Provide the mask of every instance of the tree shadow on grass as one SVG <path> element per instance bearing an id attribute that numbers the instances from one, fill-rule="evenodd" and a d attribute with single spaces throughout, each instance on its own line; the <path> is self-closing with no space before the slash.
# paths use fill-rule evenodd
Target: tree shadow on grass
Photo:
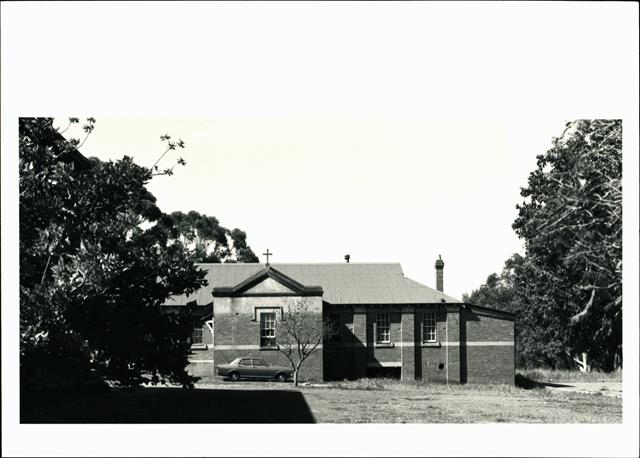
<path id="1" fill-rule="evenodd" d="M 99 394 L 84 395 L 44 404 L 32 405 L 21 403 L 21 423 L 314 423 L 315 420 L 302 394 L 296 391 L 264 390 L 189 389 L 173 388 L 141 388 L 133 390 L 112 389 Z"/>
<path id="2" fill-rule="evenodd" d="M 570 387 L 573 385 L 562 384 L 547 382 L 536 381 L 528 378 L 520 374 L 516 374 L 515 381 L 516 386 L 520 388 L 528 389 L 532 389 L 550 387 Z"/>

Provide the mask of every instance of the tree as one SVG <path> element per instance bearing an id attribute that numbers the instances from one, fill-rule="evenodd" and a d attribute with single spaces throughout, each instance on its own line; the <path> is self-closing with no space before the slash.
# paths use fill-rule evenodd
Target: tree
<path id="1" fill-rule="evenodd" d="M 622 357 L 622 246 L 622 190 L 621 186 L 622 164 L 622 126 L 620 120 L 580 120 L 568 123 L 562 135 L 554 140 L 553 146 L 546 154 L 538 156 L 537 168 L 529 177 L 528 186 L 520 192 L 525 201 L 517 206 L 518 216 L 513 225 L 518 236 L 525 241 L 526 263 L 521 269 L 518 281 L 519 295 L 523 300 L 523 319 L 530 325 L 550 330 L 547 345 L 579 365 L 582 370 L 588 370 L 592 366 L 605 370 L 611 370 L 621 365 Z"/>
<path id="2" fill-rule="evenodd" d="M 546 310 L 542 317 L 538 315 L 531 317 L 531 311 L 540 312 L 540 307 L 556 305 L 553 301 L 546 302 L 537 300 L 536 291 L 531 291 L 529 281 L 534 273 L 530 271 L 526 258 L 516 253 L 507 260 L 501 273 L 493 273 L 489 275 L 485 283 L 471 293 L 463 295 L 463 301 L 510 312 L 516 314 L 515 329 L 515 352 L 516 366 L 524 368 L 533 367 L 566 365 L 566 355 L 564 350 L 567 338 L 565 331 L 553 317 L 557 314 Z"/>
<path id="3" fill-rule="evenodd" d="M 324 339 L 329 338 L 338 331 L 322 320 L 322 312 L 314 311 L 309 299 L 303 298 L 292 301 L 283 299 L 284 307 L 280 319 L 276 321 L 276 332 L 278 344 L 278 349 L 288 360 L 292 368 L 295 386 L 298 386 L 298 379 L 299 371 L 305 361 L 318 350 Z"/>
<path id="4" fill-rule="evenodd" d="M 174 236 L 180 240 L 183 244 L 192 248 L 197 261 L 206 263 L 235 262 L 258 262 L 258 258 L 247 244 L 245 232 L 238 229 L 229 230 L 221 225 L 217 219 L 194 211 L 186 213 L 176 211 L 171 214 L 172 221 L 168 224 L 174 228 Z"/>
<path id="5" fill-rule="evenodd" d="M 179 240 L 172 239 L 169 230 L 171 219 L 160 211 L 145 186 L 154 175 L 170 174 L 136 165 L 129 156 L 116 161 L 87 160 L 76 150 L 84 141 L 67 141 L 53 126 L 53 120 L 48 118 L 22 118 L 19 123 L 20 221 L 20 325 L 21 385 L 24 389 L 79 386 L 91 379 L 108 381 L 127 386 L 170 381 L 192 386 L 194 379 L 186 373 L 191 319 L 187 315 L 163 313 L 159 305 L 170 295 L 190 293 L 205 284 L 204 273 L 194 267 L 192 255 Z M 83 129 L 88 136 L 94 128 L 95 120 L 89 118 Z M 75 118 L 70 118 L 70 124 L 80 122 Z"/>
<path id="6" fill-rule="evenodd" d="M 470 295 L 465 293 L 462 298 L 464 302 L 468 302 L 474 304 L 488 307 L 513 313 L 517 313 L 518 309 L 515 294 L 515 269 L 524 262 L 524 258 L 520 255 L 516 253 L 507 260 L 501 273 L 493 273 L 488 276 L 486 282 L 477 289 L 472 291 Z"/>

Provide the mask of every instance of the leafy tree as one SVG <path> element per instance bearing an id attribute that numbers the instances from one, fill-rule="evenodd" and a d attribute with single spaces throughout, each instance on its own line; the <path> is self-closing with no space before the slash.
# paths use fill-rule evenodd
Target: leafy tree
<path id="1" fill-rule="evenodd" d="M 324 339 L 331 337 L 337 330 L 332 328 L 329 324 L 322 320 L 321 312 L 314 312 L 308 299 L 303 298 L 292 301 L 285 299 L 282 315 L 276 322 L 276 330 L 278 349 L 288 360 L 292 368 L 295 386 L 298 386 L 298 379 L 299 371 L 305 361 L 318 350 Z"/>
<path id="2" fill-rule="evenodd" d="M 154 175 L 166 173 L 136 165 L 129 156 L 116 161 L 87 160 L 76 150 L 83 142 L 65 140 L 55 128 L 50 118 L 22 118 L 19 123 L 20 221 L 20 326 L 21 386 L 26 389 L 76 386 L 86 383 L 89 379 L 110 381 L 128 386 L 169 381 L 191 386 L 194 380 L 185 371 L 189 349 L 188 338 L 192 329 L 190 319 L 187 315 L 163 313 L 159 305 L 170 295 L 192 292 L 204 284 L 204 274 L 193 266 L 193 257 L 183 244 L 171 238 L 170 230 L 171 218 L 161 212 L 145 186 Z M 94 127 L 95 120 L 89 118 L 83 129 L 88 137 Z M 70 118 L 70 124 L 79 122 L 78 118 Z"/>
<path id="3" fill-rule="evenodd" d="M 532 274 L 528 265 L 526 258 L 516 253 L 507 260 L 501 273 L 493 273 L 489 275 L 485 283 L 471 293 L 463 295 L 463 301 L 510 312 L 516 314 L 515 333 L 516 366 L 524 368 L 531 367 L 567 365 L 567 356 L 564 350 L 567 339 L 565 331 L 553 318 L 556 314 L 547 312 L 551 319 L 547 320 L 538 316 L 530 316 L 532 311 L 538 312 L 541 305 L 535 299 L 535 292 L 530 291 L 529 280 Z M 552 306 L 556 304 L 543 303 Z"/>
<path id="4" fill-rule="evenodd" d="M 258 262 L 258 258 L 247 244 L 245 232 L 237 229 L 230 230 L 220 225 L 219 221 L 215 218 L 193 211 L 186 213 L 176 211 L 171 214 L 171 219 L 168 223 L 173 227 L 173 234 L 185 245 L 193 249 L 196 261 L 207 263 Z"/>
<path id="5" fill-rule="evenodd" d="M 503 271 L 499 274 L 493 273 L 488 276 L 486 282 L 477 289 L 472 291 L 470 295 L 465 293 L 462 298 L 464 302 L 468 302 L 474 304 L 488 307 L 513 313 L 517 313 L 518 309 L 515 287 L 515 271 L 517 267 L 521 266 L 524 261 L 523 257 L 516 253 L 506 261 Z"/>
<path id="6" fill-rule="evenodd" d="M 622 249 L 621 186 L 622 164 L 622 126 L 620 120 L 580 120 L 568 123 L 562 135 L 554 140 L 553 146 L 546 154 L 538 156 L 537 169 L 529 176 L 528 185 L 520 192 L 525 201 L 517 206 L 518 216 L 513 225 L 514 231 L 525 241 L 526 263 L 521 267 L 517 281 L 518 294 L 523 301 L 522 318 L 528 325 L 546 330 L 546 347 L 553 352 L 555 361 L 570 360 L 577 362 L 582 370 L 589 370 L 592 365 L 606 371 L 621 365 L 622 351 Z"/>

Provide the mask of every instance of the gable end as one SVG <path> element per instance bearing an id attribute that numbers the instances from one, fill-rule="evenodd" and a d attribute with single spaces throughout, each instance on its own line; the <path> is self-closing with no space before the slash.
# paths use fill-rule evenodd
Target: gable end
<path id="1" fill-rule="evenodd" d="M 223 287 L 213 288 L 212 293 L 214 297 L 257 296 L 323 296 L 323 289 L 319 286 L 306 286 L 277 270 L 268 266 L 233 287 Z"/>

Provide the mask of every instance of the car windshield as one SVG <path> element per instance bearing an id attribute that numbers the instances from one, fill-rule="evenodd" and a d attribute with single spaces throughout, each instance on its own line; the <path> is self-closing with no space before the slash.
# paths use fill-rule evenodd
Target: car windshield
<path id="1" fill-rule="evenodd" d="M 228 364 L 233 365 L 237 365 L 242 358 L 238 358 L 234 359 L 231 363 Z"/>

